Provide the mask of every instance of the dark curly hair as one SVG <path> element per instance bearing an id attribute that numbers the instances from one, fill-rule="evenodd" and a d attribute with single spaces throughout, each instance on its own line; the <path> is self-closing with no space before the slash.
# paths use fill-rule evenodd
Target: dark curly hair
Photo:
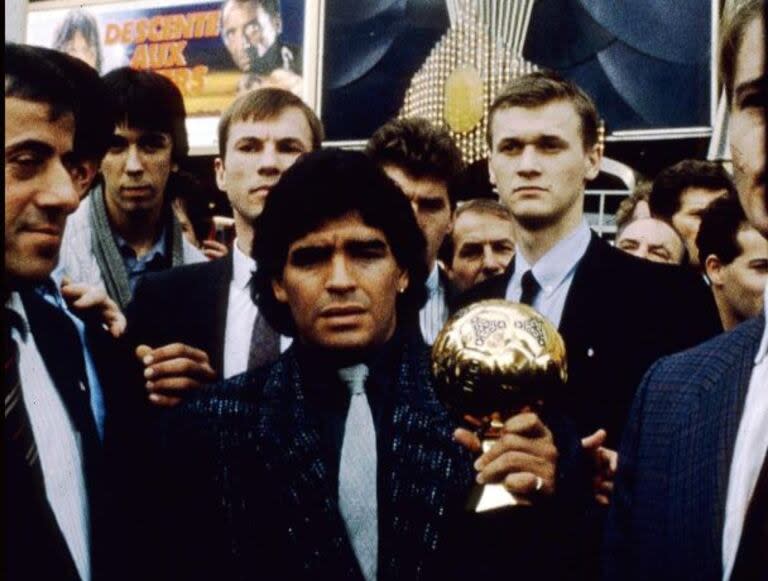
<path id="1" fill-rule="evenodd" d="M 422 118 L 393 119 L 374 132 L 366 146 L 366 153 L 380 166 L 391 164 L 398 167 L 415 179 L 428 178 L 443 181 L 447 185 L 451 210 L 455 209 L 457 201 L 456 194 L 451 187 L 464 168 L 461 152 L 456 145 L 447 130 L 437 126 Z"/>
<path id="2" fill-rule="evenodd" d="M 723 265 L 731 264 L 744 250 L 738 242 L 737 235 L 741 228 L 750 226 L 737 197 L 728 195 L 714 200 L 705 210 L 702 215 L 701 223 L 696 240 L 702 264 L 709 255 L 716 255 Z"/>
<path id="3" fill-rule="evenodd" d="M 263 212 L 256 221 L 253 254 L 258 266 L 251 288 L 254 301 L 272 328 L 284 335 L 294 336 L 296 331 L 289 307 L 276 299 L 272 289 L 272 280 L 281 279 L 291 244 L 329 221 L 357 211 L 367 226 L 381 230 L 386 237 L 397 264 L 409 274 L 409 285 L 404 293 L 397 296 L 397 313 L 399 322 L 415 320 L 426 298 L 425 284 L 427 272 L 424 256 L 426 243 L 407 198 L 376 164 L 361 152 L 327 149 L 306 154 L 284 173 L 268 197 Z"/>

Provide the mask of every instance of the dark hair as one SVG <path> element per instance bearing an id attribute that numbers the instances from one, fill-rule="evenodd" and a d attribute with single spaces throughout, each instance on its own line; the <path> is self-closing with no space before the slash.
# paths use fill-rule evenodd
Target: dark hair
<path id="1" fill-rule="evenodd" d="M 202 184 L 196 176 L 188 172 L 182 170 L 170 173 L 166 189 L 171 200 L 178 200 L 187 216 L 197 239 L 201 243 L 209 236 L 213 223 L 213 213 Z"/>
<path id="2" fill-rule="evenodd" d="M 95 69 L 100 73 L 102 66 L 102 50 L 99 35 L 98 25 L 93 15 L 85 11 L 78 9 L 73 9 L 68 12 L 65 18 L 60 24 L 56 30 L 52 47 L 57 50 L 62 51 L 67 44 L 72 41 L 76 33 L 80 33 L 83 37 L 89 46 L 95 50 L 96 58 Z"/>
<path id="3" fill-rule="evenodd" d="M 689 159 L 680 162 L 661 171 L 657 176 L 653 183 L 649 198 L 649 204 L 652 216 L 671 222 L 673 216 L 680 210 L 683 191 L 692 187 L 710 190 L 726 190 L 731 195 L 736 195 L 736 191 L 730 176 L 720 164 L 710 161 Z"/>
<path id="4" fill-rule="evenodd" d="M 228 4 L 252 4 L 261 5 L 265 12 L 274 19 L 281 17 L 280 0 L 224 0 L 221 5 L 221 12 L 222 16 L 225 9 Z"/>
<path id="5" fill-rule="evenodd" d="M 719 67 L 720 79 L 726 89 L 726 98 L 730 104 L 734 87 L 734 80 L 737 56 L 742 42 L 744 32 L 750 23 L 756 18 L 760 18 L 766 11 L 766 0 L 744 0 L 732 3 L 730 8 L 723 15 L 719 41 Z"/>
<path id="6" fill-rule="evenodd" d="M 74 146 L 75 161 L 92 161 L 100 163 L 110 145 L 116 122 L 116 114 L 113 108 L 107 87 L 95 69 L 80 60 L 65 53 L 53 51 L 47 57 L 63 70 L 73 85 L 77 96 L 77 109 L 83 113 L 77 116 Z"/>
<path id="7" fill-rule="evenodd" d="M 286 335 L 295 335 L 295 328 L 289 307 L 275 299 L 271 280 L 281 278 L 286 263 L 290 245 L 328 221 L 353 212 L 358 212 L 365 224 L 384 232 L 397 264 L 409 274 L 409 285 L 405 292 L 397 296 L 397 312 L 399 322 L 413 320 L 426 299 L 427 268 L 424 259 L 426 243 L 407 199 L 396 185 L 366 156 L 359 152 L 330 149 L 305 154 L 285 172 L 268 197 L 263 212 L 256 221 L 253 254 L 258 266 L 252 285 L 254 300 L 269 323 L 277 331 Z"/>
<path id="8" fill-rule="evenodd" d="M 750 225 L 737 197 L 729 195 L 719 198 L 711 203 L 702 214 L 701 224 L 696 239 L 702 265 L 709 255 L 716 255 L 722 264 L 729 264 L 743 252 L 737 238 L 738 233 L 741 228 Z"/>
<path id="9" fill-rule="evenodd" d="M 245 120 L 257 121 L 275 118 L 285 110 L 292 107 L 299 108 L 307 120 L 312 136 L 312 150 L 320 149 L 324 136 L 324 132 L 322 124 L 312 109 L 300 98 L 291 92 L 277 88 L 264 88 L 245 93 L 233 101 L 222 114 L 218 124 L 219 154 L 222 160 L 225 160 L 226 147 L 229 133 L 232 123 Z"/>
<path id="10" fill-rule="evenodd" d="M 127 67 L 121 67 L 110 72 L 103 77 L 115 108 L 118 124 L 123 123 L 132 128 L 148 131 L 168 133 L 173 140 L 172 158 L 174 162 L 179 163 L 187 156 L 189 148 L 185 124 L 186 112 L 182 95 L 177 86 L 168 78 L 158 73 L 146 70 L 138 70 Z"/>
<path id="11" fill-rule="evenodd" d="M 58 120 L 63 114 L 72 113 L 77 120 L 79 110 L 76 89 L 66 72 L 61 67 L 59 58 L 50 58 L 58 53 L 50 49 L 6 42 L 4 56 L 5 98 L 15 98 L 49 105 L 51 120 Z"/>
<path id="12" fill-rule="evenodd" d="M 478 198 L 459 203 L 454 214 L 454 225 L 462 214 L 470 212 L 482 215 L 491 215 L 514 224 L 514 219 L 511 212 L 508 207 L 498 201 L 485 198 Z M 445 237 L 440 249 L 439 256 L 447 266 L 452 265 L 455 249 L 455 229 Z"/>
<path id="13" fill-rule="evenodd" d="M 652 182 L 645 180 L 641 180 L 636 186 L 632 193 L 621 201 L 615 215 L 616 233 L 617 238 L 623 229 L 634 220 L 634 213 L 636 208 L 640 202 L 644 202 L 648 203 L 652 186 Z"/>
<path id="14" fill-rule="evenodd" d="M 514 107 L 520 107 L 528 109 L 540 107 L 556 101 L 566 101 L 572 104 L 580 118 L 582 142 L 585 150 L 589 150 L 597 143 L 598 135 L 599 117 L 594 103 L 590 97 L 574 83 L 564 78 L 554 71 L 537 71 L 516 78 L 509 82 L 496 97 L 488 113 L 488 128 L 487 135 L 488 145 L 492 150 L 492 134 L 491 130 L 493 118 L 497 111 Z"/>
<path id="15" fill-rule="evenodd" d="M 451 209 L 455 209 L 456 203 L 455 191 L 450 186 L 464 168 L 461 153 L 446 129 L 438 127 L 423 118 L 393 119 L 375 131 L 366 146 L 366 153 L 380 166 L 391 164 L 398 167 L 415 179 L 428 178 L 445 181 Z"/>

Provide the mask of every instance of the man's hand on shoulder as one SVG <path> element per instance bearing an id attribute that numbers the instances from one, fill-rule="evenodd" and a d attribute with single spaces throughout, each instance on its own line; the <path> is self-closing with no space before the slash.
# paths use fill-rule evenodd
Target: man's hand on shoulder
<path id="1" fill-rule="evenodd" d="M 477 479 L 478 484 L 501 483 L 523 505 L 535 504 L 538 498 L 554 494 L 556 486 L 556 472 L 558 456 L 552 433 L 534 412 L 521 412 L 506 421 L 498 439 L 489 450 L 481 455 L 474 464 L 478 472 Z M 482 452 L 481 443 L 476 434 L 460 427 L 454 434 L 456 441 L 473 452 Z"/>
<path id="2" fill-rule="evenodd" d="M 118 338 L 125 332 L 127 324 L 126 318 L 118 306 L 107 294 L 103 288 L 82 283 L 74 283 L 64 276 L 61 285 L 61 295 L 75 314 L 83 318 L 95 317 L 113 337 Z"/>
<path id="3" fill-rule="evenodd" d="M 146 345 L 139 345 L 136 349 L 135 353 L 144 366 L 145 386 L 149 393 L 149 400 L 157 406 L 170 407 L 177 405 L 190 393 L 208 383 L 213 382 L 216 378 L 216 374 L 210 364 L 208 355 L 203 351 L 182 343 L 172 343 L 154 349 Z"/>

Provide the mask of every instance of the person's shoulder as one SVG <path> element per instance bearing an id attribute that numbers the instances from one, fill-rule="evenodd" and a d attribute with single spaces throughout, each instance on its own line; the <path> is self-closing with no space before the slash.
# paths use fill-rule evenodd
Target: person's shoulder
<path id="1" fill-rule="evenodd" d="M 684 388 L 697 390 L 706 389 L 717 383 L 722 374 L 731 369 L 742 358 L 753 359 L 765 326 L 764 315 L 745 322 L 730 331 L 718 335 L 692 348 L 661 358 L 648 372 L 647 383 L 663 389 L 677 390 Z"/>
<path id="2" fill-rule="evenodd" d="M 263 398 L 264 387 L 269 377 L 274 364 L 262 367 L 204 386 L 195 396 L 188 399 L 179 407 L 177 415 L 187 420 L 209 421 L 216 422 L 221 421 L 230 422 L 236 418 L 249 418 L 255 415 Z"/>
<path id="3" fill-rule="evenodd" d="M 141 280 L 137 288 L 161 288 L 184 286 L 197 283 L 204 283 L 209 284 L 220 277 L 227 276 L 231 271 L 231 260 L 226 256 L 209 261 L 186 264 L 156 272 L 147 273 Z"/>

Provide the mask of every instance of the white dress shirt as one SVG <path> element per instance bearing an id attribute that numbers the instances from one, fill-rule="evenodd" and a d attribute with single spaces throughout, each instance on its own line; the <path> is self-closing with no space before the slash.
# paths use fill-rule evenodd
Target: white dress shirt
<path id="1" fill-rule="evenodd" d="M 44 363 L 33 336 L 29 331 L 28 319 L 20 296 L 14 292 L 6 305 L 18 314 L 24 322 L 24 328 L 21 332 L 14 328 L 11 333 L 19 348 L 19 374 L 22 392 L 39 456 L 47 498 L 82 580 L 90 580 L 89 529 L 89 508 L 83 466 L 82 444 L 79 436 L 72 424 L 65 406 Z"/>
<path id="2" fill-rule="evenodd" d="M 438 264 L 436 263 L 427 279 L 426 286 L 428 294 L 428 298 L 424 306 L 419 313 L 420 326 L 424 340 L 428 345 L 432 345 L 448 318 L 448 308 L 446 304 L 445 291 L 441 283 Z"/>
<path id="3" fill-rule="evenodd" d="M 739 426 L 729 475 L 722 545 L 723 557 L 723 580 L 727 581 L 730 577 L 737 554 L 747 509 L 768 450 L 768 325 L 766 325 L 756 356 Z M 768 285 L 764 292 L 765 310 L 768 306 Z"/>
<path id="4" fill-rule="evenodd" d="M 250 282 L 252 275 L 256 269 L 255 261 L 240 250 L 235 239 L 232 250 L 233 268 L 232 279 L 230 283 L 225 333 L 224 352 L 224 364 L 223 375 L 225 379 L 242 373 L 247 370 L 250 348 L 251 337 L 258 310 L 251 297 Z M 291 338 L 281 336 L 280 345 L 282 353 L 291 343 Z"/>
<path id="5" fill-rule="evenodd" d="M 522 276 L 529 270 L 533 269 L 533 274 L 541 289 L 531 305 L 559 328 L 566 299 L 577 267 L 586 252 L 591 240 L 591 231 L 586 222 L 582 221 L 576 229 L 561 240 L 531 267 L 517 248 L 514 257 L 514 273 L 508 285 L 505 299 L 519 303 L 522 292 Z"/>

